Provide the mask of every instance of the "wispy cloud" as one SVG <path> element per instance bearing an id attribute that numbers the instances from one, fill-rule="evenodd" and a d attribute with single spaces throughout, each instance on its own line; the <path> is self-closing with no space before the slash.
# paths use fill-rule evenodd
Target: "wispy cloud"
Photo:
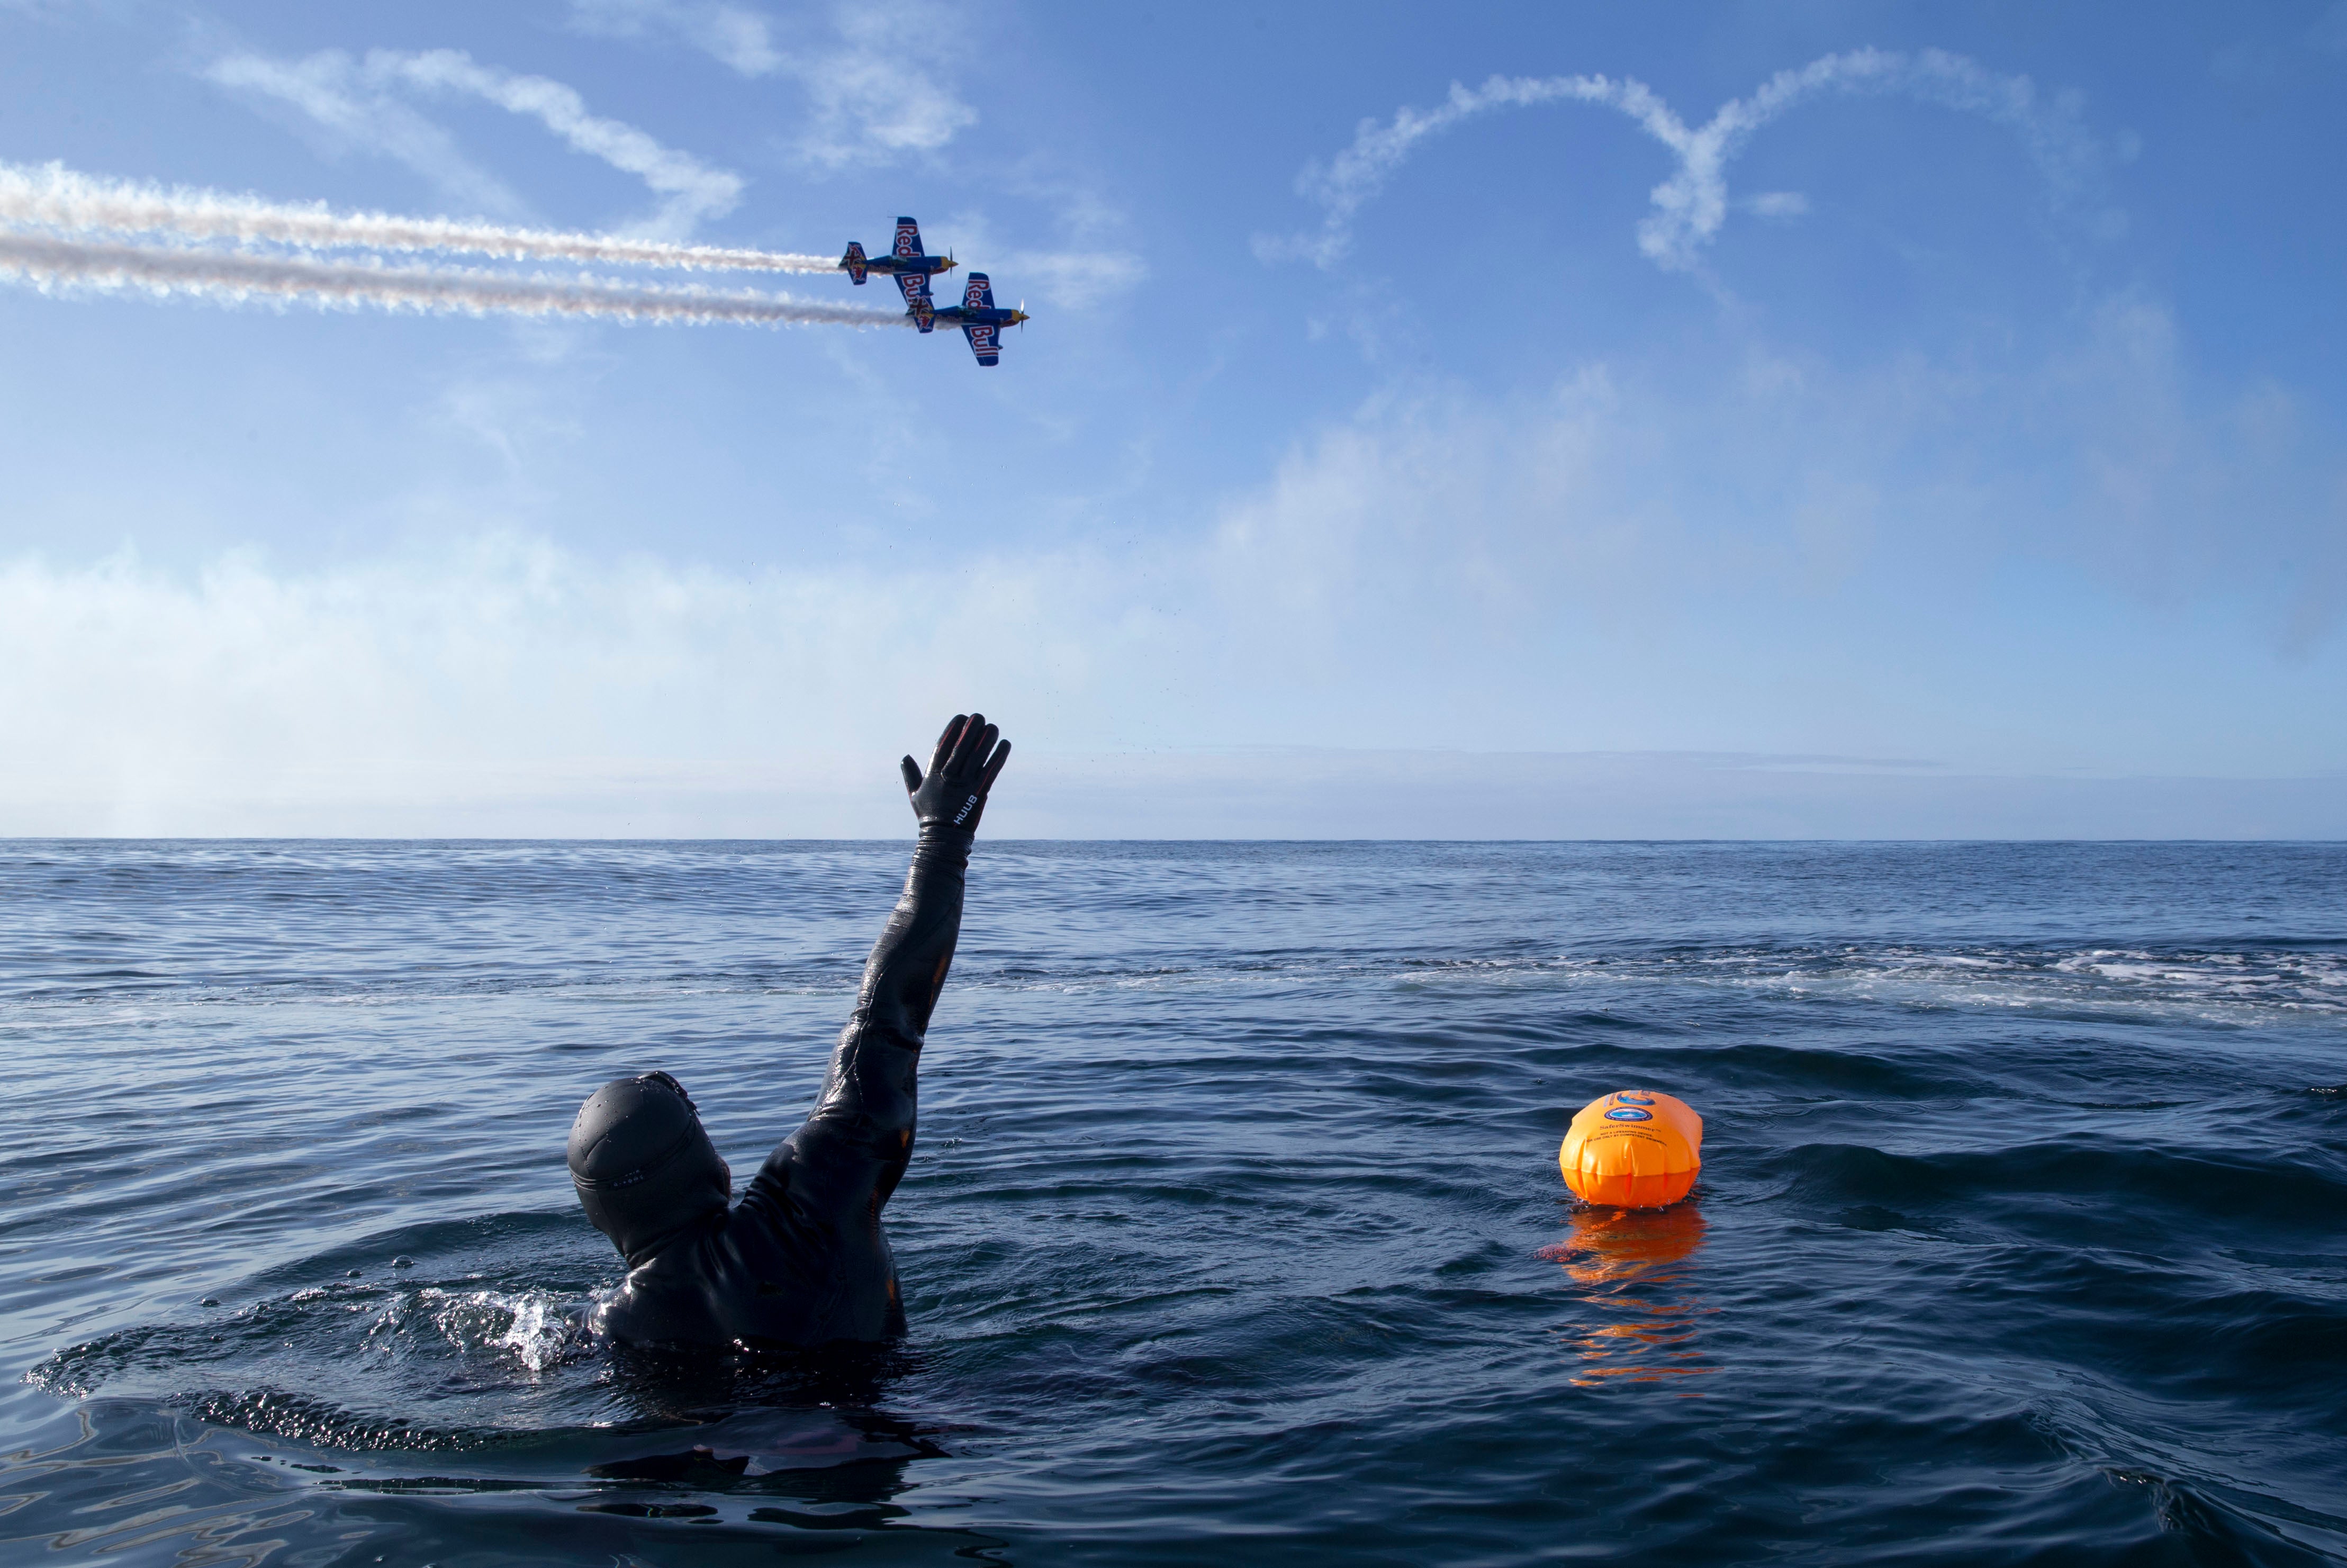
<path id="1" fill-rule="evenodd" d="M 364 81 L 354 61 L 343 51 L 328 50 L 297 60 L 282 60 L 253 54 L 232 55 L 212 62 L 201 74 L 217 86 L 296 111 L 305 124 L 325 133 L 333 150 L 356 150 L 393 159 L 425 179 L 464 211 L 512 217 L 527 212 L 527 204 L 508 187 L 463 155 L 449 132 L 378 85 Z"/>
<path id="2" fill-rule="evenodd" d="M 1051 204 L 1055 212 L 1061 244 L 1049 251 L 1013 251 L 1012 261 L 1040 278 L 1039 294 L 1062 308 L 1085 309 L 1113 302 L 1142 284 L 1150 273 L 1143 257 L 1131 246 L 1133 225 L 1123 210 L 1106 201 L 1090 183 L 1029 177 L 1019 182 L 1026 193 Z"/>
<path id="3" fill-rule="evenodd" d="M 1296 258 L 1330 266 L 1351 247 L 1353 219 L 1422 142 L 1468 119 L 1499 109 L 1582 102 L 1625 114 L 1673 155 L 1677 169 L 1651 192 L 1653 210 L 1636 227 L 1640 251 L 1666 270 L 1690 271 L 1729 212 L 1726 169 L 1758 130 L 1802 102 L 1830 94 L 1895 95 L 1983 116 L 2019 136 L 2051 187 L 2065 200 L 2083 191 L 2102 159 L 2101 147 L 2084 128 L 2074 99 L 2045 100 L 2027 77 L 1997 75 L 1963 56 L 1934 49 L 1911 55 L 1869 48 L 1834 54 L 1772 77 L 1748 96 L 1724 103 L 1703 126 L 1690 128 L 1655 90 L 1635 78 L 1594 75 L 1537 78 L 1491 77 L 1477 89 L 1454 83 L 1445 102 L 1430 110 L 1404 107 L 1389 123 L 1363 120 L 1352 145 L 1325 164 L 1311 163 L 1297 179 L 1298 190 L 1324 210 L 1319 231 L 1286 238 L 1258 237 L 1255 248 L 1264 259 Z"/>
<path id="4" fill-rule="evenodd" d="M 949 80 L 962 26 L 953 9 L 921 0 L 895 0 L 884 5 L 851 0 L 800 14 L 786 28 L 762 12 L 740 5 L 696 0 L 571 0 L 572 25 L 582 32 L 619 38 L 672 38 L 708 55 L 746 77 L 781 77 L 796 81 L 806 93 L 808 120 L 790 145 L 798 157 L 820 169 L 837 169 L 938 151 L 979 118 Z"/>
<path id="5" fill-rule="evenodd" d="M 461 155 L 448 132 L 413 108 L 411 97 L 461 93 L 536 120 L 574 149 L 637 177 L 665 200 L 635 229 L 645 235 L 682 241 L 702 220 L 728 213 L 738 204 L 746 184 L 742 178 L 666 146 L 637 127 L 591 113 L 580 95 L 562 83 L 482 66 L 462 51 L 370 52 L 362 62 L 331 49 L 292 62 L 246 53 L 215 61 L 204 74 L 216 84 L 291 107 L 347 145 L 392 157 L 426 177 L 452 197 L 480 210 L 514 214 L 524 206 L 515 194 Z"/>
<path id="6" fill-rule="evenodd" d="M 1129 251 L 1017 251 L 1005 253 L 1002 267 L 1006 276 L 1016 274 L 1032 279 L 1036 297 L 1062 309 L 1087 310 L 1120 299 L 1145 281 L 1149 270 L 1139 256 Z"/>
<path id="7" fill-rule="evenodd" d="M 1268 484 L 1224 515 L 1212 560 L 1223 596 L 1251 599 L 1261 625 L 1284 629 L 1289 659 L 1379 670 L 1389 625 L 1477 626 L 1498 637 L 1594 617 L 1611 624 L 1747 595 L 1821 605 L 1860 582 L 1870 602 L 1903 603 L 1981 582 L 2002 562 L 2048 561 L 2141 607 L 2223 601 L 2260 623 L 2268 651 L 2295 658 L 2336 637 L 2347 605 L 2347 467 L 2282 388 L 2264 384 L 2215 391 L 2195 384 L 2170 313 L 2155 300 L 2127 292 L 2100 300 L 2058 346 L 2034 357 L 1968 350 L 1940 362 L 1906 354 L 1872 367 L 1840 368 L 1754 343 L 1636 364 L 1581 366 L 1548 390 L 1496 399 L 1443 385 L 1384 395 L 1291 449 Z M 1403 681 L 1415 655 L 1402 652 L 1388 673 Z"/>
<path id="8" fill-rule="evenodd" d="M 1080 564 L 961 562 L 929 573 L 803 569 L 753 578 L 647 558 L 592 562 L 541 540 L 498 534 L 441 548 L 305 571 L 280 569 L 248 553 L 220 557 L 194 574 L 149 567 L 131 556 L 74 569 L 23 559 L 0 563 L 0 723 L 15 757 L 46 759 L 0 776 L 0 832 L 24 830 L 28 803 L 62 804 L 84 832 L 222 824 L 218 803 L 234 802 L 233 821 L 283 833 L 288 806 L 354 824 L 403 820 L 413 832 L 451 802 L 530 804 L 633 781 L 638 809 L 664 783 L 705 796 L 712 783 L 765 793 L 762 815 L 774 826 L 887 833 L 900 827 L 901 794 L 888 789 L 905 732 L 986 692 L 989 702 L 1031 689 L 1030 661 L 1076 671 L 1099 650 L 1051 625 L 1054 594 L 1081 601 L 1089 583 Z M 792 809 L 843 752 L 861 764 L 849 817 Z M 709 831 L 689 807 L 671 831 Z"/>
<path id="9" fill-rule="evenodd" d="M 886 569 L 805 559 L 751 573 L 650 557 L 596 559 L 510 533 L 303 569 L 231 554 L 198 570 L 0 559 L 0 723 L 13 763 L 0 778 L 0 831 L 894 831 L 897 804 L 864 773 L 839 794 L 835 761 L 897 754 L 905 731 L 975 700 L 1019 723 L 1033 750 L 1244 743 L 1449 747 L 1630 751 L 1687 744 L 1943 758 L 1947 772 L 2232 772 L 2232 740 L 2336 688 L 2338 621 L 2347 597 L 2347 487 L 2333 441 L 2276 388 L 2197 393 L 2172 324 L 2155 301 L 2118 295 L 2054 352 L 1836 368 L 1720 329 L 1716 343 L 1572 369 L 1544 393 L 1432 384 L 1386 395 L 1298 440 L 1271 476 L 1194 523 L 1022 553 L 986 548 Z M 1632 810 L 1678 774 L 1630 767 L 1598 817 L 1559 808 L 1583 786 L 1485 794 L 1512 764 L 1418 758 L 1109 760 L 1063 780 L 1048 829 L 1092 832 L 1768 832 L 1757 817 Z M 1938 815 L 1863 811 L 1860 795 L 1787 796 L 1778 833 L 1997 831 L 1951 785 Z M 2016 559 L 2100 585 L 2069 603 L 2095 630 L 1983 614 Z M 2336 767 L 2336 737 L 2282 723 L 2241 772 Z M 317 508 L 363 510 L 395 538 L 399 520 L 481 509 L 321 493 Z M 2069 830 L 2230 831 L 2247 817 L 2101 818 L 2081 807 Z M 2234 630 L 2198 641 L 2183 605 L 2264 619 L 2267 650 L 2244 656 Z M 1696 792 L 1722 810 L 1778 788 L 1749 780 Z M 2162 717 L 2231 704 L 2228 721 L 2175 726 Z M 2075 687 L 2055 709 L 2001 701 Z M 1710 759 L 1704 778 L 1763 762 Z M 1983 472 L 1981 447 L 2020 454 Z"/>
<path id="10" fill-rule="evenodd" d="M 1742 210 L 1765 219 L 1788 220 L 1806 215 L 1810 210 L 1810 204 L 1806 195 L 1799 192 L 1775 191 L 1759 193 L 1738 203 Z"/>
<path id="11" fill-rule="evenodd" d="M 1102 200 L 1089 186 L 1014 171 L 1005 178 L 1006 190 L 1049 206 L 1056 245 L 1021 245 L 1004 241 L 984 212 L 964 211 L 953 214 L 951 232 L 969 254 L 984 254 L 998 286 L 1061 309 L 1090 310 L 1118 301 L 1145 282 L 1150 273 L 1144 258 L 1132 247 L 1131 224 L 1124 212 Z"/>
<path id="12" fill-rule="evenodd" d="M 835 169 L 938 151 L 979 118 L 944 77 L 958 30 L 958 21 L 943 8 L 921 4 L 875 5 L 851 2 L 834 9 L 832 41 L 789 54 L 785 68 L 802 83 L 809 97 L 810 123 L 797 143 L 799 153 L 814 164 Z"/>
<path id="13" fill-rule="evenodd" d="M 1154 615 L 1141 585 L 1152 563 L 1061 556 L 946 562 L 928 571 L 794 569 L 749 576 L 646 557 L 595 562 L 542 540 L 504 534 L 329 567 L 291 570 L 239 551 L 186 571 L 147 565 L 131 554 L 70 568 L 22 557 L 0 563 L 0 727 L 13 745 L 0 784 L 0 833 L 894 835 L 907 827 L 889 761 L 937 717 L 979 699 L 1021 740 L 1019 788 L 1002 797 L 1004 834 L 1482 836 L 2336 835 L 2347 823 L 2342 781 L 2046 779 L 2058 763 L 1917 765 L 1851 756 L 1677 752 L 1571 743 L 1545 715 L 1590 712 L 1594 690 L 1636 683 L 1652 646 L 1559 667 L 1519 644 L 1510 660 L 1465 659 L 1390 622 L 1366 628 L 1348 651 L 1404 641 L 1361 691 L 1337 686 L 1245 616 L 1255 601 L 1192 594 L 1182 615 Z M 1486 710 L 1485 750 L 1456 751 L 1410 721 L 1441 712 L 1385 675 L 1389 665 L 1440 662 L 1450 701 Z M 1200 728 L 1243 729 L 1244 715 L 1196 698 L 1276 683 L 1300 744 L 1198 747 Z M 2104 773 L 2225 774 L 2180 755 Z"/>
<path id="14" fill-rule="evenodd" d="M 686 3 L 682 0 L 570 0 L 572 26 L 579 31 L 596 36 L 630 38 L 667 34 L 706 54 L 743 76 L 753 77 L 773 74 L 783 67 L 785 58 L 776 46 L 771 19 L 748 8 L 728 4 Z"/>
<path id="15" fill-rule="evenodd" d="M 371 51 L 364 68 L 369 81 L 393 82 L 426 92 L 455 92 L 477 97 L 515 114 L 535 118 L 573 149 L 641 179 L 651 190 L 668 199 L 642 228 L 675 239 L 690 234 L 702 220 L 725 215 L 738 204 L 745 184 L 736 174 L 708 167 L 688 154 L 666 147 L 646 132 L 620 121 L 591 114 L 575 89 L 541 77 L 518 75 L 481 66 L 462 51 L 444 49 L 414 54 Z"/>

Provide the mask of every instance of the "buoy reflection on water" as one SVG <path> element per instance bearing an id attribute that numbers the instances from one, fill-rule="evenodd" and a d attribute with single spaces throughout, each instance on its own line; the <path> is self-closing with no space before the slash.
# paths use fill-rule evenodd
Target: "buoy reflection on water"
<path id="1" fill-rule="evenodd" d="M 1685 1202 L 1661 1210 L 1575 1207 L 1570 1213 L 1567 1238 L 1541 1249 L 1539 1255 L 1558 1262 L 1578 1298 L 1599 1317 L 1556 1330 L 1564 1346 L 1583 1363 L 1570 1379 L 1577 1387 L 1598 1387 L 1615 1380 L 1645 1381 L 1682 1378 L 1713 1371 L 1697 1345 L 1697 1320 L 1709 1311 L 1691 1291 L 1691 1261 L 1703 1245 L 1706 1226 L 1698 1205 Z"/>

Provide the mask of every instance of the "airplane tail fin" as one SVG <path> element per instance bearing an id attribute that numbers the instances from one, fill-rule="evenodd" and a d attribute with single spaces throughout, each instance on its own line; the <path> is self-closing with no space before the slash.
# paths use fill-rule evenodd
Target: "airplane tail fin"
<path id="1" fill-rule="evenodd" d="M 850 241 L 839 265 L 849 273 L 853 283 L 862 286 L 866 281 L 868 269 L 866 264 L 867 259 L 860 242 Z"/>

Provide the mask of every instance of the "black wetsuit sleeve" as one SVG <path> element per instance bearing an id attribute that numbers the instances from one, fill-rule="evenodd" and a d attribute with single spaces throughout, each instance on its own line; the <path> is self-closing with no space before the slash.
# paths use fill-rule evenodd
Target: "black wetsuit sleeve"
<path id="1" fill-rule="evenodd" d="M 856 1006 L 834 1053 L 820 1102 L 803 1126 L 776 1150 L 744 1200 L 753 1209 L 779 1200 L 803 1223 L 852 1226 L 860 1214 L 872 1225 L 907 1167 L 915 1133 L 918 1057 L 929 1019 L 949 968 L 958 935 L 971 835 L 924 825 L 901 897 L 866 967 Z"/>

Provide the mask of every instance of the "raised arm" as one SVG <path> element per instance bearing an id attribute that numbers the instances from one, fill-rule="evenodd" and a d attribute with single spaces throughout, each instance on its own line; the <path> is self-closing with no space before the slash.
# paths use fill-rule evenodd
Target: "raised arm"
<path id="1" fill-rule="evenodd" d="M 804 1217 L 845 1223 L 860 1212 L 874 1222 L 906 1169 L 915 1132 L 918 1056 L 931 1013 L 950 966 L 958 933 L 969 853 L 989 790 L 1011 751 L 996 728 L 976 713 L 948 723 L 926 774 L 908 755 L 900 764 L 919 833 L 904 891 L 866 965 L 856 1008 L 835 1051 L 820 1103 L 805 1122 L 771 1157 L 744 1203 L 785 1202 Z"/>

